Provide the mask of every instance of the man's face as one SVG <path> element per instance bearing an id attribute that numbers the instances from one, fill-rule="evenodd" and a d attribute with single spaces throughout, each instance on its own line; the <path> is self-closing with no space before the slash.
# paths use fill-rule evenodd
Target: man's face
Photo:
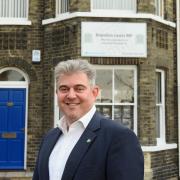
<path id="1" fill-rule="evenodd" d="M 90 86 L 88 78 L 86 74 L 82 72 L 76 72 L 78 73 L 60 75 L 59 78 L 59 82 L 57 92 L 58 102 L 60 109 L 63 113 L 70 124 L 77 120 L 87 113 L 90 110 L 94 103 L 98 94 L 98 90 L 99 90 L 97 86 L 94 87 Z"/>

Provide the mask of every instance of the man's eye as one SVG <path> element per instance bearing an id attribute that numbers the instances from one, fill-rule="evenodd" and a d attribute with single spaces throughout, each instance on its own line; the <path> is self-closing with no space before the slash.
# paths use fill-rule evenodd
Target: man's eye
<path id="1" fill-rule="evenodd" d="M 68 92 L 69 89 L 66 87 L 61 87 L 60 86 L 59 91 L 63 93 Z"/>
<path id="2" fill-rule="evenodd" d="M 79 86 L 74 89 L 78 92 L 82 92 L 86 89 L 82 86 Z"/>

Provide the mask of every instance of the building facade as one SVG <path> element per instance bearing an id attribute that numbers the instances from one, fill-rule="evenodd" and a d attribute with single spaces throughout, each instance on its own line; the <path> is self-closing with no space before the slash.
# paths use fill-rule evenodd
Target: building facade
<path id="1" fill-rule="evenodd" d="M 0 0 L 0 115 L 0 148 L 0 179 L 6 178 L 11 180 L 18 179 L 31 179 L 40 142 L 42 137 L 50 128 L 55 127 L 61 115 L 57 106 L 55 91 L 54 68 L 58 62 L 69 59 L 83 58 L 92 63 L 97 72 L 97 83 L 100 87 L 100 94 L 96 102 L 96 106 L 98 111 L 134 130 L 138 137 L 144 153 L 145 161 L 145 179 L 178 179 L 179 175 L 178 148 L 178 141 L 177 74 L 176 37 L 176 0 L 170 0 L 98 0 L 85 0 L 81 1 L 73 0 L 22 0 Z"/>

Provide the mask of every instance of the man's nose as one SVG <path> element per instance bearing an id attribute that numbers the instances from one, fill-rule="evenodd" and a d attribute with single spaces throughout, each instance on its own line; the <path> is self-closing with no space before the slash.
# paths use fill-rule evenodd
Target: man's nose
<path id="1" fill-rule="evenodd" d="M 75 98 L 76 97 L 76 93 L 74 89 L 72 88 L 70 88 L 67 96 L 69 98 Z"/>

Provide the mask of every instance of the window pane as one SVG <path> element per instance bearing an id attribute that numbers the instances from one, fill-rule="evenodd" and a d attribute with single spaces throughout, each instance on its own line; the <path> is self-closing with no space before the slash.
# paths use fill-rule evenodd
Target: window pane
<path id="1" fill-rule="evenodd" d="M 117 10 L 125 10 L 135 12 L 136 10 L 136 1 L 134 0 L 110 0 L 112 1 L 108 0 L 93 0 L 93 7 L 91 8 L 95 9 L 110 10 L 112 9 Z"/>
<path id="2" fill-rule="evenodd" d="M 27 18 L 27 10 L 28 5 L 27 0 L 0 0 L 0 18 Z"/>
<path id="3" fill-rule="evenodd" d="M 131 129 L 133 129 L 133 106 L 115 106 L 114 109 L 114 120 L 122 124 Z"/>
<path id="4" fill-rule="evenodd" d="M 156 103 L 158 104 L 162 102 L 161 97 L 161 73 L 160 72 L 156 72 Z"/>
<path id="5" fill-rule="evenodd" d="M 96 80 L 96 84 L 100 87 L 100 90 L 99 95 L 96 101 L 97 102 L 108 103 L 112 103 L 112 70 L 97 70 L 96 74 L 97 76 Z"/>
<path id="6" fill-rule="evenodd" d="M 134 101 L 134 71 L 132 70 L 121 70 L 117 69 L 114 74 L 115 82 L 115 88 L 114 93 L 115 99 L 115 103 L 119 103 L 128 102 L 133 103 Z"/>
<path id="7" fill-rule="evenodd" d="M 96 107 L 97 111 L 104 115 L 106 117 L 112 119 L 112 106 L 106 105 L 97 105 Z"/>
<path id="8" fill-rule="evenodd" d="M 164 15 L 162 13 L 162 7 L 163 9 L 162 5 L 163 7 L 162 2 L 164 0 L 155 0 L 155 14 L 159 16 L 160 16 Z"/>
<path id="9" fill-rule="evenodd" d="M 0 74 L 0 81 L 25 81 L 25 79 L 19 72 L 12 70 L 8 70 L 3 72 Z"/>
<path id="10" fill-rule="evenodd" d="M 69 0 L 56 0 L 56 3 L 57 15 L 68 12 L 69 10 Z"/>
<path id="11" fill-rule="evenodd" d="M 156 106 L 156 137 L 159 138 L 160 138 L 160 106 Z"/>

